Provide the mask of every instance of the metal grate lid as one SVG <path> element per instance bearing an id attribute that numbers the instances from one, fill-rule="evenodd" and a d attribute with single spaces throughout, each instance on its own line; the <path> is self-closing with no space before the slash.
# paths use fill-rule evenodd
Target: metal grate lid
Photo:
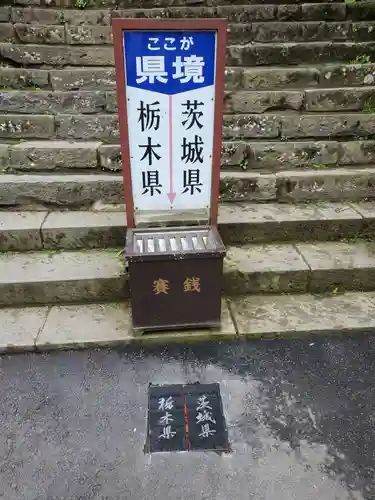
<path id="1" fill-rule="evenodd" d="M 183 258 L 183 256 L 195 256 L 211 254 L 225 255 L 225 248 L 216 227 L 209 227 L 167 228 L 139 229 L 129 229 L 127 233 L 126 255 L 130 259 L 136 260 L 155 257 L 162 258 Z"/>

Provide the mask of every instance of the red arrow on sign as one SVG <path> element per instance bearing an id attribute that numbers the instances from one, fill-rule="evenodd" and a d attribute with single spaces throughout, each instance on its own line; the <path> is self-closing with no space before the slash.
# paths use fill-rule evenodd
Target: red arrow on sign
<path id="1" fill-rule="evenodd" d="M 170 201 L 171 205 L 173 205 L 176 195 L 176 194 L 173 190 L 173 151 L 172 136 L 173 132 L 172 117 L 172 95 L 169 95 L 169 163 L 170 185 L 170 191 L 167 195 Z"/>

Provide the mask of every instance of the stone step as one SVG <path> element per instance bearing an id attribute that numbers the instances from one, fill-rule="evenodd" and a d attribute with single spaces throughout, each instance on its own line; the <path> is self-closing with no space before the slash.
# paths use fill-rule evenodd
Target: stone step
<path id="1" fill-rule="evenodd" d="M 275 111 L 279 113 L 285 111 L 329 112 L 360 111 L 371 113 L 375 113 L 375 86 L 362 87 L 294 90 L 262 90 L 252 91 L 247 90 L 227 92 L 224 103 L 224 113 L 233 114 L 253 113 L 257 114 Z M 96 90 L 76 91 L 25 90 L 5 90 L 0 93 L 0 113 L 29 114 L 86 114 L 117 113 L 117 98 L 115 91 L 100 91 Z"/>
<path id="2" fill-rule="evenodd" d="M 266 338 L 297 337 L 302 335 L 321 334 L 349 334 L 373 332 L 375 325 L 375 292 L 348 292 L 342 294 L 320 295 L 303 294 L 291 295 L 271 295 L 247 296 L 230 300 L 230 308 L 237 327 L 237 331 L 240 336 L 244 335 L 248 338 Z"/>
<path id="3" fill-rule="evenodd" d="M 298 65 L 298 67 L 278 66 L 244 68 L 226 67 L 226 90 L 261 90 L 302 89 L 312 87 L 328 88 L 333 87 L 338 88 L 343 87 L 371 85 L 375 83 L 375 64 L 368 63 L 360 64 L 332 64 L 328 63 L 315 66 Z M 53 88 L 57 90 L 70 90 L 69 83 L 77 85 L 77 79 L 81 84 L 83 90 L 91 84 L 83 69 L 78 79 L 75 70 L 71 69 L 71 76 L 64 75 L 64 70 L 51 72 L 50 80 Z M 105 75 L 98 73 L 97 86 L 105 79 Z"/>
<path id="4" fill-rule="evenodd" d="M 11 175 L 5 174 L 0 176 L 0 206 L 8 208 L 15 208 L 20 207 L 28 209 L 57 209 L 67 207 L 72 209 L 91 208 L 95 203 L 100 201 L 109 204 L 123 203 L 123 195 L 122 176 L 118 175 L 95 174 L 63 175 Z"/>
<path id="5" fill-rule="evenodd" d="M 366 88 L 360 87 L 354 87 L 352 88 L 311 89 L 305 90 L 305 98 L 303 106 L 303 109 L 309 112 L 319 112 L 326 111 L 330 112 L 335 111 L 361 111 L 369 113 L 375 113 L 375 87 L 370 87 Z"/>
<path id="6" fill-rule="evenodd" d="M 226 64 L 230 66 L 247 66 L 288 65 L 297 65 L 309 63 L 313 64 L 340 62 L 350 63 L 358 60 L 365 55 L 367 63 L 375 60 L 375 42 L 305 42 L 303 43 L 271 43 L 265 44 L 257 43 L 245 45 L 228 45 L 227 52 Z"/>
<path id="7" fill-rule="evenodd" d="M 292 21 L 266 21 L 268 22 L 231 23 L 228 28 L 228 43 L 275 42 L 333 41 L 354 41 L 361 42 L 372 41 L 375 23 L 370 21 L 353 22 L 349 21 L 332 22 L 310 21 L 306 22 Z M 113 45 L 112 26 L 88 25 L 43 25 L 16 23 L 0 23 L 0 42 L 56 45 L 54 44 L 85 45 Z"/>
<path id="8" fill-rule="evenodd" d="M 281 2 L 249 1 L 244 5 L 242 0 L 227 5 L 229 0 L 210 1 L 211 6 L 204 6 L 204 2 L 198 0 L 186 5 L 186 0 L 159 0 L 158 3 L 161 8 L 155 8 L 155 0 L 139 0 L 136 5 L 142 8 L 133 9 L 135 3 L 131 0 L 127 0 L 126 10 L 122 10 L 124 2 L 113 10 L 113 0 L 98 0 L 96 7 L 108 7 L 108 9 L 58 9 L 50 7 L 44 8 L 38 8 L 38 0 L 33 0 L 33 7 L 24 8 L 25 0 L 20 0 L 19 3 L 24 2 L 21 7 L 3 8 L 1 20 L 6 22 L 48 25 L 61 25 L 66 24 L 70 26 L 91 25 L 110 25 L 112 17 L 131 18 L 206 18 L 219 17 L 227 19 L 231 22 L 244 23 L 266 21 L 341 21 L 349 20 L 356 21 L 375 20 L 373 1 L 355 2 L 355 5 L 342 2 L 304 2 L 289 1 Z M 93 2 L 89 2 L 90 6 L 94 7 Z"/>
<path id="9" fill-rule="evenodd" d="M 311 335 L 354 334 L 373 333 L 375 326 L 375 292 L 348 292 L 343 294 L 321 296 L 309 294 L 283 295 L 251 295 L 223 301 L 222 310 L 222 323 L 220 329 L 184 330 L 145 334 L 141 336 L 134 336 L 132 331 L 130 306 L 128 302 L 46 306 L 19 308 L 5 308 L 0 310 L 0 323 L 3 327 L 0 332 L 0 352 L 7 352 L 66 349 L 77 349 L 97 347 L 112 347 L 135 343 L 146 344 L 180 342 L 185 343 L 212 340 L 220 341 L 265 338 L 294 338 Z M 315 342 L 312 336 L 310 342 Z"/>
<path id="10" fill-rule="evenodd" d="M 234 247 L 227 247 L 227 256 L 224 262 L 224 292 L 231 296 L 262 293 L 318 293 L 325 292 L 336 293 L 346 290 L 364 291 L 375 289 L 375 242 L 358 240 L 353 242 L 322 242 L 287 244 L 256 244 Z M 125 271 L 123 254 L 115 250 L 53 251 L 38 251 L 23 253 L 0 253 L 0 305 L 4 306 L 110 300 L 121 300 L 129 296 L 127 275 Z"/>
<path id="11" fill-rule="evenodd" d="M 353 138 L 357 139 L 362 138 L 368 139 L 375 136 L 375 113 L 370 112 L 346 113 L 312 113 L 280 112 L 276 111 L 262 114 L 236 114 L 224 116 L 223 123 L 223 136 L 234 140 L 249 139 L 279 139 L 283 141 L 292 139 L 305 140 L 309 138 L 320 140 L 324 139 L 337 140 Z M 67 118 L 61 118 L 61 127 L 60 136 L 71 138 L 75 137 L 83 139 L 87 138 L 84 131 L 79 132 L 79 123 L 82 127 L 85 122 L 98 124 L 103 126 L 98 129 L 94 137 L 99 139 L 110 132 L 108 129 L 104 130 L 105 119 L 90 117 L 75 118 L 72 114 L 68 128 L 66 124 Z M 284 100 L 291 106 L 296 96 L 291 94 L 289 98 Z M 363 109 L 372 108 L 373 104 L 371 100 L 363 104 Z M 315 105 L 319 107 L 317 100 Z M 325 102 L 329 101 L 328 97 Z"/>
<path id="12" fill-rule="evenodd" d="M 219 210 L 219 229 L 225 245 L 235 245 L 249 243 L 270 243 L 278 241 L 330 241 L 362 238 L 375 240 L 375 206 L 374 202 L 354 203 L 319 203 L 288 205 L 273 203 L 260 204 L 244 203 L 221 204 Z M 96 211 L 72 211 L 0 212 L 0 252 L 42 250 L 123 247 L 125 239 L 125 216 L 122 204 L 117 206 L 99 206 Z M 153 226 L 161 223 L 155 214 L 154 218 L 150 217 L 148 223 Z"/>
<path id="13" fill-rule="evenodd" d="M 228 306 L 223 299 L 222 306 L 222 319 L 221 328 L 215 329 L 172 331 L 134 336 L 132 330 L 130 304 L 126 301 L 105 303 L 72 305 L 40 306 L 21 308 L 0 308 L 0 320 L 3 327 L 0 333 L 0 352 L 10 352 L 31 351 L 37 349 L 41 351 L 59 349 L 77 349 L 87 347 L 105 347 L 122 345 L 135 342 L 140 343 L 160 342 L 165 343 L 184 341 L 189 342 L 203 340 L 235 340 L 237 336 L 235 327 L 231 318 Z"/>
<path id="14" fill-rule="evenodd" d="M 292 203 L 316 201 L 358 201 L 374 199 L 375 195 L 375 168 L 358 168 L 348 169 L 343 168 L 339 169 L 324 169 L 313 171 L 282 171 L 274 174 L 226 172 L 221 175 L 221 201 L 255 201 L 262 202 L 275 200 L 281 203 Z"/>
<path id="15" fill-rule="evenodd" d="M 245 24 L 230 24 L 228 28 L 228 42 L 233 44 L 277 42 L 287 42 L 352 41 L 360 42 L 373 41 L 374 37 L 373 32 L 375 27 L 375 23 L 370 21 L 354 22 L 349 21 L 341 22 L 297 22 L 293 21 L 285 22 L 270 22 Z M 88 43 L 95 43 L 99 44 L 100 34 L 94 26 L 91 33 L 86 35 Z M 71 38 L 67 38 L 67 43 L 71 43 Z M 80 43 L 84 43 L 83 36 Z M 78 44 L 77 39 L 79 35 L 77 35 L 76 44 Z M 23 40 L 19 37 L 20 41 L 28 41 Z"/>
<path id="16" fill-rule="evenodd" d="M 87 251 L 83 250 L 79 252 L 68 252 L 40 251 L 25 253 L 6 253 L 0 254 L 0 305 L 44 304 L 49 303 L 91 301 L 119 299 L 126 298 L 126 281 L 123 256 L 118 256 L 118 250 Z"/>
<path id="17" fill-rule="evenodd" d="M 325 88 L 314 89 L 308 89 L 299 91 L 295 90 L 285 90 L 238 91 L 228 92 L 225 99 L 224 112 L 233 114 L 248 113 L 272 113 L 272 111 L 279 113 L 290 110 L 295 111 L 319 113 L 320 112 L 340 112 L 357 111 L 369 113 L 375 112 L 375 86 L 367 87 L 335 88 L 323 89 Z M 28 95 L 24 98 L 25 104 L 17 102 L 17 96 L 14 105 L 20 112 L 28 105 Z M 12 102 L 12 94 L 7 103 L 6 94 L 1 94 L 4 96 L 5 106 L 8 106 L 9 111 L 13 113 Z M 0 110 L 4 109 L 0 99 Z M 37 112 L 39 106 L 35 105 L 35 111 Z"/>
<path id="18" fill-rule="evenodd" d="M 314 64 L 340 62 L 348 63 L 357 61 L 370 62 L 375 59 L 375 42 L 330 42 L 281 43 L 253 43 L 245 45 L 228 45 L 227 50 L 226 64 L 230 66 L 254 66 Z M 104 45 L 73 46 L 32 44 L 0 43 L 0 62 L 6 66 L 35 66 L 39 67 L 48 66 L 59 68 L 69 66 L 110 66 L 114 64 L 114 56 L 113 47 Z"/>
<path id="19" fill-rule="evenodd" d="M 375 164 L 375 141 L 368 140 L 362 141 L 347 141 L 343 140 L 337 141 L 295 141 L 291 140 L 285 141 L 243 141 L 233 140 L 233 142 L 223 141 L 222 169 L 234 169 L 246 171 L 275 172 L 285 170 L 304 169 L 323 170 L 329 168 Z M 103 146 L 99 148 L 101 161 L 104 167 L 107 162 L 107 167 L 116 170 L 114 161 L 112 161 L 114 150 L 112 146 Z M 120 163 L 118 163 L 117 171 L 120 169 Z"/>
<path id="20" fill-rule="evenodd" d="M 345 290 L 358 290 L 362 291 L 375 289 L 375 243 L 358 240 L 350 243 L 344 242 L 320 242 L 288 244 L 250 245 L 227 248 L 227 255 L 224 265 L 224 290 L 229 295 L 235 295 L 263 293 L 303 293 L 307 292 L 318 293 L 326 292 L 335 293 Z"/>
<path id="21" fill-rule="evenodd" d="M 227 91 L 240 90 L 271 90 L 317 88 L 333 88 L 370 86 L 375 84 L 375 64 L 369 63 L 362 64 L 329 64 L 313 66 L 283 67 L 279 66 L 271 67 L 254 67 L 250 68 L 226 67 L 226 87 Z M 0 73 L 0 89 L 5 90 L 16 89 L 35 90 L 46 89 L 58 91 L 114 91 L 116 87 L 114 68 L 74 68 L 55 70 L 31 69 L 21 68 L 3 67 Z"/>
<path id="22" fill-rule="evenodd" d="M 223 141 L 221 169 L 226 170 L 275 172 L 287 169 L 292 170 L 310 169 L 317 170 L 346 166 L 351 167 L 375 164 L 375 140 L 351 141 L 254 141 Z M 120 145 L 110 145 L 97 141 L 88 141 L 82 142 L 64 141 L 41 140 L 37 141 L 24 141 L 17 143 L 0 143 L 0 173 L 40 172 L 93 171 L 99 171 L 118 172 L 122 171 Z"/>
<path id="23" fill-rule="evenodd" d="M 375 114 L 373 110 L 374 102 L 369 98 L 363 103 L 361 112 L 337 113 L 312 112 L 303 113 L 288 111 L 281 112 L 275 111 L 262 114 L 229 114 L 223 116 L 223 134 L 224 138 L 236 140 L 247 139 L 267 140 L 271 139 L 284 141 L 294 139 L 300 140 L 312 139 L 323 140 L 362 139 L 368 139 L 375 136 Z M 56 115 L 40 114 L 14 114 L 2 113 L 0 117 L 0 140 L 33 139 L 53 139 L 75 141 L 101 141 L 114 145 L 119 142 L 119 130 L 117 113 L 81 114 L 60 114 Z M 282 102 L 290 107 L 299 105 L 300 93 L 293 92 L 287 98 L 285 93 L 274 93 L 273 102 Z M 259 110 L 267 106 L 267 101 L 254 98 L 253 102 L 245 104 Z M 228 104 L 240 108 L 242 98 L 234 96 L 228 99 Z M 326 107 L 334 95 L 326 93 L 322 98 L 321 105 Z M 312 106 L 320 107 L 319 100 L 311 94 L 309 98 Z M 356 102 L 352 99 L 348 97 L 348 102 Z M 86 105 L 78 100 L 82 106 Z M 39 106 L 44 106 L 42 101 Z"/>
<path id="24" fill-rule="evenodd" d="M 220 183 L 220 198 L 222 202 L 257 202 L 276 201 L 282 203 L 290 203 L 316 201 L 358 201 L 375 199 L 375 167 L 359 168 L 317 169 L 313 171 L 284 171 L 264 174 L 259 172 L 222 172 Z M 119 204 L 123 203 L 123 187 L 122 176 L 118 174 L 26 174 L 22 175 L 2 174 L 0 178 L 0 206 L 11 210 L 50 210 L 66 208 L 75 209 L 91 209 L 96 203 Z"/>

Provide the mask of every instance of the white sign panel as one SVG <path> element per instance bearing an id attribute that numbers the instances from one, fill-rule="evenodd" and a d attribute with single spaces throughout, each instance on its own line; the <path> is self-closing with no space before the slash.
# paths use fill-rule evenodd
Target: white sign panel
<path id="1" fill-rule="evenodd" d="M 180 211 L 209 209 L 211 202 L 212 163 L 214 119 L 216 35 L 214 31 L 180 32 L 130 31 L 123 34 L 124 45 L 130 162 L 134 208 L 135 212 L 176 210 Z"/>

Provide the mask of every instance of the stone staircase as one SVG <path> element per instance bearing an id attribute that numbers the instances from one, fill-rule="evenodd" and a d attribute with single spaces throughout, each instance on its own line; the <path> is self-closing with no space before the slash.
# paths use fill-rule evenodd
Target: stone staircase
<path id="1" fill-rule="evenodd" d="M 21 323 L 35 324 L 32 346 L 41 348 L 49 344 L 72 346 L 75 334 L 79 345 L 91 342 L 82 337 L 82 329 L 91 330 L 112 331 L 112 340 L 122 340 L 129 323 L 129 311 L 124 300 L 130 295 L 121 250 L 124 238 L 124 211 L 111 27 L 112 17 L 184 18 L 189 17 L 223 17 L 229 19 L 221 184 L 220 231 L 228 250 L 225 266 L 225 318 L 222 334 L 262 336 L 319 331 L 361 331 L 375 327 L 375 169 L 375 1 L 326 2 L 248 1 L 246 5 L 228 0 L 197 1 L 141 0 L 118 0 L 72 0 L 3 0 L 0 10 L 0 274 L 0 316 L 17 337 Z M 70 324 L 69 343 L 57 338 L 60 324 Z M 11 338 L 2 344 L 4 349 L 24 344 Z M 94 342 L 104 341 L 98 332 Z"/>

